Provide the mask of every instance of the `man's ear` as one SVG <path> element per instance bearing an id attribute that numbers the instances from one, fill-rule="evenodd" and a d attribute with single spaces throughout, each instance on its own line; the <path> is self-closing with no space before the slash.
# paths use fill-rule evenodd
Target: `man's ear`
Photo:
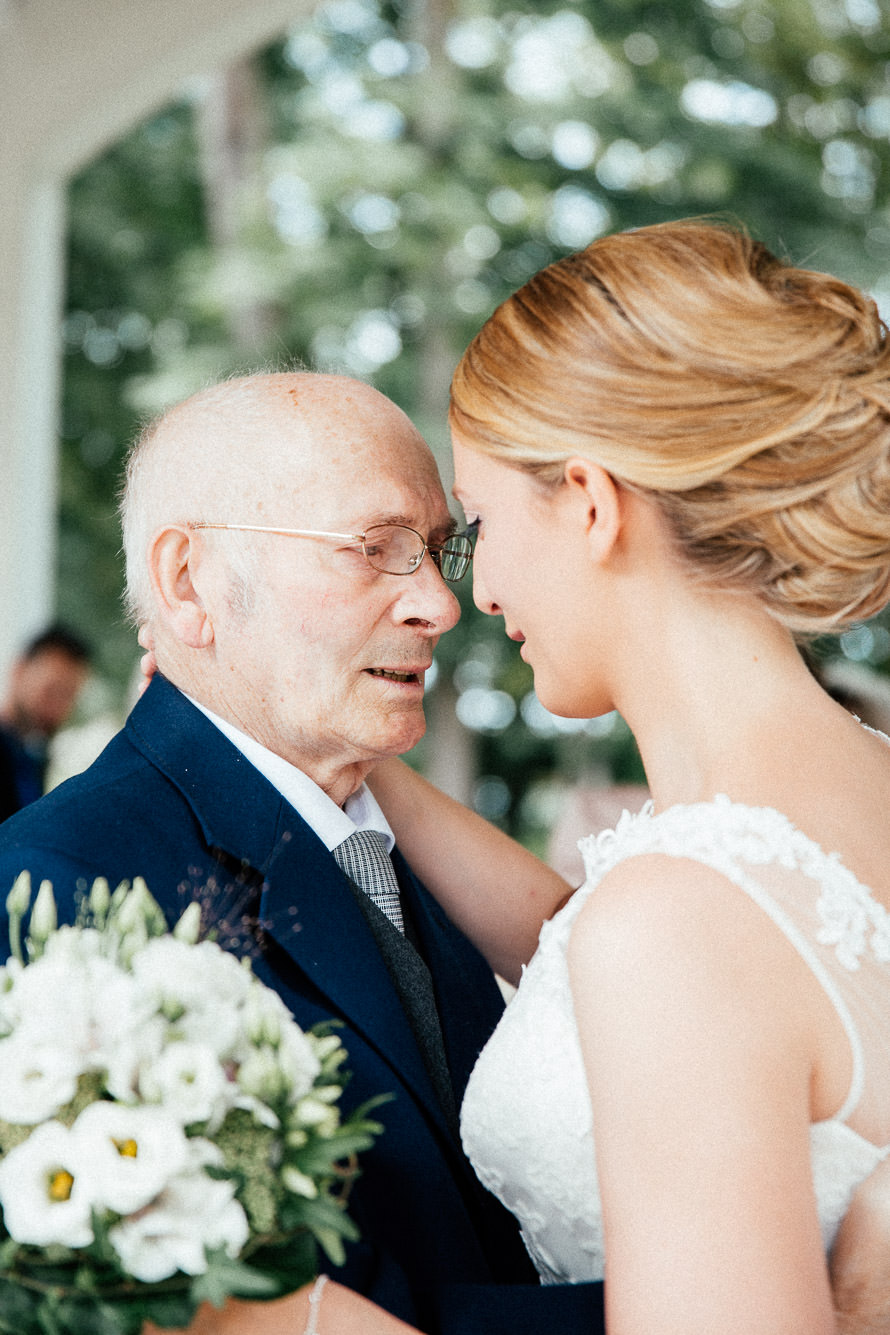
<path id="1" fill-rule="evenodd" d="M 199 561 L 199 548 L 194 532 L 184 527 L 170 526 L 158 531 L 152 538 L 148 552 L 148 567 L 159 614 L 178 641 L 192 648 L 207 648 L 213 641 L 214 635 L 212 621 L 195 584 Z"/>
<path id="2" fill-rule="evenodd" d="M 598 465 L 583 457 L 572 457 L 565 462 L 564 479 L 570 499 L 583 509 L 591 558 L 598 562 L 608 557 L 615 545 L 621 530 L 623 516 L 619 486 L 608 472 Z"/>

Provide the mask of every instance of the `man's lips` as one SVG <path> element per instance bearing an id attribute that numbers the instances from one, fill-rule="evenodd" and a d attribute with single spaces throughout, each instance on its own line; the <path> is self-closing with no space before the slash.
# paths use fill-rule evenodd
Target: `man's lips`
<path id="1" fill-rule="evenodd" d="M 414 670 L 376 668 L 366 669 L 369 675 L 391 681 L 404 684 L 422 684 L 426 667 Z"/>

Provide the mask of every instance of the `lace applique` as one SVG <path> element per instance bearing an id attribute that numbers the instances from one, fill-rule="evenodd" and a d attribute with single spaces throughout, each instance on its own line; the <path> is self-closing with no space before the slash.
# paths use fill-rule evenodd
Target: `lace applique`
<path id="1" fill-rule="evenodd" d="M 827 853 L 775 809 L 747 807 L 719 794 L 712 802 L 673 807 L 656 816 L 651 800 L 638 814 L 625 811 L 615 828 L 579 841 L 589 883 L 597 882 L 620 861 L 635 854 L 657 852 L 699 859 L 747 890 L 751 888 L 744 868 L 774 864 L 803 874 L 821 885 L 816 906 L 821 926 L 817 938 L 820 944 L 833 946 L 839 963 L 850 972 L 856 970 L 869 947 L 878 961 L 890 962 L 890 915 L 844 865 L 837 853 Z"/>

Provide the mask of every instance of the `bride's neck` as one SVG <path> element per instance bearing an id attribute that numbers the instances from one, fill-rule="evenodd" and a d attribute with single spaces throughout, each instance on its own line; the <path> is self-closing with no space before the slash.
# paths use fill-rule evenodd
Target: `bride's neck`
<path id="1" fill-rule="evenodd" d="M 809 673 L 788 632 L 754 606 L 725 598 L 695 600 L 692 608 L 676 607 L 660 638 L 650 641 L 650 651 L 627 676 L 625 693 L 618 707 L 634 732 L 657 807 L 707 800 L 720 791 L 747 802 L 767 784 L 773 789 L 782 767 L 792 764 L 816 717 L 834 718 L 837 710 Z"/>

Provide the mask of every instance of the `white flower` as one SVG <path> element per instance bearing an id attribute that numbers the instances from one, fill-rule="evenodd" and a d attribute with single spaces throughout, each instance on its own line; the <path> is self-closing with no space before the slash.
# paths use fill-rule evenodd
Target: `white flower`
<path id="1" fill-rule="evenodd" d="M 257 1083 L 257 1072 L 266 1070 L 265 1086 L 268 1095 L 286 1093 L 292 1102 L 301 1098 L 310 1090 L 321 1069 L 321 1064 L 311 1041 L 297 1024 L 281 998 L 256 980 L 252 978 L 252 986 L 244 1008 L 244 1035 L 252 1047 L 242 1053 L 242 1065 L 239 1081 L 253 1093 L 260 1093 Z M 270 1053 L 274 1053 L 275 1074 L 272 1078 Z"/>
<path id="2" fill-rule="evenodd" d="M 57 1243 L 73 1248 L 85 1246 L 92 1242 L 91 1213 L 92 1200 L 87 1174 L 81 1175 L 76 1149 L 70 1132 L 58 1122 L 49 1121 L 36 1128 L 26 1141 L 9 1151 L 0 1162 L 0 1201 L 7 1230 L 16 1241 L 41 1246 Z"/>
<path id="3" fill-rule="evenodd" d="M 209 1045 L 221 1056 L 229 1056 L 237 1039 L 240 1027 L 239 1011 L 250 984 L 250 975 L 233 955 L 227 953 L 213 943 L 205 941 L 193 946 L 168 935 L 152 940 L 133 957 L 132 970 L 138 986 L 152 999 L 156 1009 L 174 1020 L 182 1036 L 192 1041 Z"/>
<path id="4" fill-rule="evenodd" d="M 63 1041 L 67 1047 L 81 1052 L 87 1048 L 90 1010 L 90 988 L 88 976 L 81 959 L 56 951 L 37 960 L 21 971 L 6 999 L 6 1010 L 14 1022 L 19 1033 L 27 1033 L 46 1042 Z"/>
<path id="5" fill-rule="evenodd" d="M 124 1214 L 140 1209 L 156 1197 L 176 1174 L 185 1168 L 189 1160 L 188 1142 L 177 1120 L 163 1109 L 154 1107 L 130 1107 L 100 1100 L 90 1105 L 78 1116 L 71 1130 L 78 1176 L 88 1181 L 91 1198 L 100 1206 Z"/>
<path id="6" fill-rule="evenodd" d="M 105 945 L 102 935 L 96 929 L 79 929 L 64 923 L 47 941 L 45 950 L 39 961 L 34 961 L 26 967 L 31 968 L 50 959 L 72 962 L 82 965 L 87 961 L 103 954 Z"/>
<path id="7" fill-rule="evenodd" d="M 167 1278 L 179 1271 L 193 1275 L 206 1271 L 205 1249 L 225 1248 L 229 1256 L 236 1258 L 248 1239 L 249 1229 L 244 1210 L 234 1198 L 234 1186 L 230 1181 L 210 1179 L 200 1166 L 201 1161 L 218 1163 L 221 1158 L 210 1143 L 190 1141 L 190 1146 L 195 1152 L 194 1169 L 174 1179 L 151 1207 L 132 1218 L 123 1220 L 111 1230 L 109 1236 L 125 1270 L 139 1281 L 154 1282 Z"/>
<path id="8" fill-rule="evenodd" d="M 278 1049 L 281 1066 L 287 1080 L 292 1101 L 297 1101 L 309 1092 L 321 1069 L 321 1065 L 309 1039 L 288 1014 L 288 1024 L 283 1030 Z"/>
<path id="9" fill-rule="evenodd" d="M 150 1017 L 150 1013 L 132 978 L 116 965 L 105 959 L 98 957 L 88 962 L 87 972 L 90 995 L 90 1006 L 87 1040 L 91 1066 L 102 1070 L 108 1062 L 109 1054 L 123 1044 L 136 1042 Z"/>
<path id="10" fill-rule="evenodd" d="M 0 1119 L 14 1124 L 32 1126 L 52 1116 L 74 1097 L 83 1063 L 76 1052 L 56 1044 L 35 1042 L 32 1034 L 20 1032 L 0 1042 Z"/>
<path id="11" fill-rule="evenodd" d="M 238 1085 L 249 1100 L 257 1099 L 267 1104 L 279 1101 L 285 1093 L 285 1086 L 277 1055 L 269 1048 L 257 1048 L 252 1051 L 238 1069 L 237 1077 Z"/>
<path id="12" fill-rule="evenodd" d="M 229 1080 L 217 1054 L 205 1045 L 184 1041 L 174 1041 L 162 1050 L 155 1060 L 141 1069 L 139 1075 L 140 1096 L 150 1103 L 159 1103 L 184 1126 L 200 1122 L 210 1122 L 218 1125 L 234 1101 L 238 1088 Z"/>
<path id="13" fill-rule="evenodd" d="M 112 1097 L 126 1103 L 136 1101 L 139 1084 L 139 1072 L 157 1059 L 167 1040 L 168 1024 L 160 1017 L 155 1017 L 135 1030 L 121 1035 L 104 1055 L 105 1082 L 107 1091 Z"/>
<path id="14" fill-rule="evenodd" d="M 268 1045 L 275 1046 L 280 1040 L 282 1028 L 291 1021 L 291 1015 L 277 994 L 254 980 L 244 1004 L 243 1018 L 244 1032 L 249 1043 L 258 1046 Z"/>
<path id="15" fill-rule="evenodd" d="M 80 1054 L 93 1067 L 101 1067 L 107 1049 L 139 1029 L 145 1018 L 133 980 L 119 967 L 99 953 L 100 942 L 99 933 L 62 928 L 49 939 L 45 955 L 25 968 L 15 977 L 12 989 L 4 998 L 4 1014 L 21 1034 L 29 1034 L 38 1042 L 55 1041 Z"/>

